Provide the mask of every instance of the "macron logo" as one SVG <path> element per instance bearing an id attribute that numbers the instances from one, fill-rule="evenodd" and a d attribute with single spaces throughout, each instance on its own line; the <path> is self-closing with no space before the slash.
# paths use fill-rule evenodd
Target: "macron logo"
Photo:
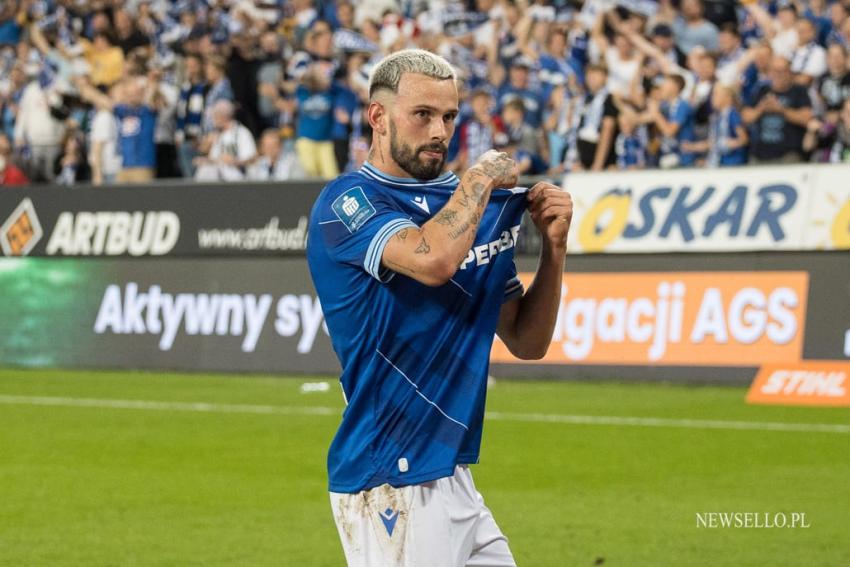
<path id="1" fill-rule="evenodd" d="M 388 508 L 384 511 L 379 513 L 382 521 L 387 531 L 389 536 L 391 537 L 398 518 L 399 512 L 397 511 L 393 512 L 393 509 Z"/>
<path id="2" fill-rule="evenodd" d="M 413 197 L 412 201 L 415 205 L 424 211 L 425 213 L 430 214 L 430 210 L 427 201 L 424 196 L 418 196 L 414 198 Z"/>

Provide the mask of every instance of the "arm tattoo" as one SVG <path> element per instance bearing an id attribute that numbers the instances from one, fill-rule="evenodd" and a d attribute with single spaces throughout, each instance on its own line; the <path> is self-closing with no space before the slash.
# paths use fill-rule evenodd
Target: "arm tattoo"
<path id="1" fill-rule="evenodd" d="M 510 172 L 512 166 L 510 158 L 503 156 L 491 162 L 485 162 L 481 167 L 484 173 L 493 179 L 501 178 L 505 176 Z"/>
<path id="2" fill-rule="evenodd" d="M 444 208 L 435 216 L 433 220 L 439 224 L 449 226 L 455 226 L 457 222 L 458 214 L 455 210 L 448 208 Z"/>
<path id="3" fill-rule="evenodd" d="M 413 251 L 417 254 L 426 254 L 430 253 L 431 248 L 426 241 L 424 237 L 423 237 L 420 242 L 419 246 Z"/>
<path id="4" fill-rule="evenodd" d="M 408 235 L 409 228 L 404 228 L 396 233 L 396 237 L 401 241 L 405 241 Z"/>
<path id="5" fill-rule="evenodd" d="M 449 233 L 450 238 L 454 240 L 458 238 L 464 234 L 472 227 L 476 226 L 480 221 L 480 215 L 477 213 L 473 213 L 468 221 L 464 223 L 456 229 L 450 232 Z"/>

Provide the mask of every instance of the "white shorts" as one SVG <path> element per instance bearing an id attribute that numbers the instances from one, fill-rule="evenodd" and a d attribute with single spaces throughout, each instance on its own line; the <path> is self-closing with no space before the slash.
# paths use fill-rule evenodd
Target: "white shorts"
<path id="1" fill-rule="evenodd" d="M 394 488 L 387 484 L 354 494 L 330 493 L 332 509 L 349 567 L 516 567 L 515 562 L 508 546 L 507 538 L 503 535 L 474 485 L 471 473 L 466 465 L 456 467 L 454 475 L 417 485 Z"/>

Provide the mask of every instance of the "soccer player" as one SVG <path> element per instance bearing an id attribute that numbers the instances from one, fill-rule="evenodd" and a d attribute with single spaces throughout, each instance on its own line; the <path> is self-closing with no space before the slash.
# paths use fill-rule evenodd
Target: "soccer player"
<path id="1" fill-rule="evenodd" d="M 506 154 L 488 150 L 460 179 L 443 169 L 459 106 L 453 68 L 443 59 L 426 51 L 406 50 L 388 56 L 375 66 L 370 80 L 368 118 L 374 134 L 368 161 L 357 171 L 340 176 L 324 188 L 311 213 L 307 254 L 311 273 L 324 310 L 331 339 L 342 366 L 341 383 L 347 406 L 328 455 L 330 502 L 349 566 L 515 566 L 507 541 L 474 486 L 468 465 L 478 463 L 490 349 L 495 333 L 515 355 L 526 360 L 543 357 L 550 343 L 558 306 L 572 204 L 569 194 L 552 185 L 540 182 L 529 191 L 517 187 L 517 166 Z M 527 208 L 543 239 L 541 258 L 533 283 L 525 291 L 512 259 L 522 214 Z"/>

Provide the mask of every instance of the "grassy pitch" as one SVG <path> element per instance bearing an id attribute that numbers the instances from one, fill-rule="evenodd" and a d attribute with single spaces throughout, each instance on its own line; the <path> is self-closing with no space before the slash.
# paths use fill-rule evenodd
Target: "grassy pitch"
<path id="1" fill-rule="evenodd" d="M 336 566 L 344 564 L 326 494 L 325 455 L 344 403 L 334 379 L 0 370 L 0 566 Z M 498 382 L 490 391 L 481 462 L 472 469 L 478 487 L 508 538 L 520 566 L 757 566 L 850 566 L 850 410 L 746 406 L 742 388 L 603 383 Z M 809 528 L 784 529 L 697 527 L 697 513 L 804 513 Z M 330 391 L 301 393 L 304 381 L 329 380 Z"/>

